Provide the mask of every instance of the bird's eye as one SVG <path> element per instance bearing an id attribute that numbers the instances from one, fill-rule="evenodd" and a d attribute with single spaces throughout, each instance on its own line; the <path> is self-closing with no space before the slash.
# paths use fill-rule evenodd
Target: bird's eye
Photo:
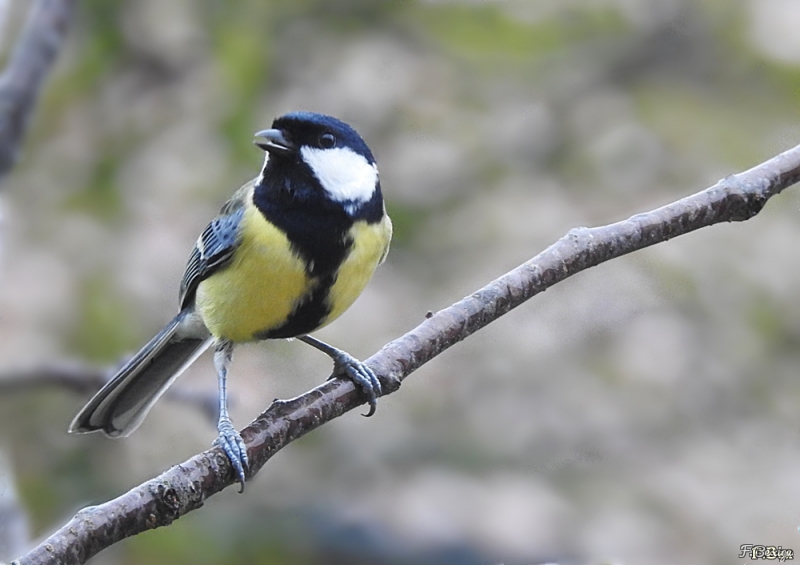
<path id="1" fill-rule="evenodd" d="M 336 139 L 333 134 L 329 133 L 323 133 L 319 138 L 319 144 L 320 148 L 327 149 L 333 148 L 336 143 Z"/>

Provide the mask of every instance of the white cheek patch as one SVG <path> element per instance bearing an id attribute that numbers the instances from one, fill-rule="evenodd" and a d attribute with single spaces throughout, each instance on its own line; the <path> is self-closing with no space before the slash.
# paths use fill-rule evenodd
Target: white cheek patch
<path id="1" fill-rule="evenodd" d="M 259 185 L 263 183 L 264 179 L 264 172 L 266 169 L 270 156 L 269 152 L 265 152 L 265 156 L 263 165 L 259 174 L 255 180 L 255 185 Z"/>
<path id="2" fill-rule="evenodd" d="M 378 171 L 375 165 L 368 162 L 366 158 L 345 147 L 341 148 L 322 149 L 303 146 L 301 150 L 302 157 L 312 170 L 324 189 L 334 201 L 359 203 L 369 201 L 375 190 L 378 180 Z"/>

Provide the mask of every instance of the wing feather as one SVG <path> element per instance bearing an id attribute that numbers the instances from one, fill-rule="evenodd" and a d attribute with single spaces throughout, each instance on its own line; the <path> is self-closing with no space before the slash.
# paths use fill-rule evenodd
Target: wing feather
<path id="1" fill-rule="evenodd" d="M 239 243 L 239 230 L 244 211 L 244 205 L 252 187 L 250 183 L 241 188 L 222 208 L 219 216 L 213 219 L 203 231 L 190 255 L 180 286 L 180 303 L 182 309 L 192 304 L 198 284 L 229 263 Z"/>

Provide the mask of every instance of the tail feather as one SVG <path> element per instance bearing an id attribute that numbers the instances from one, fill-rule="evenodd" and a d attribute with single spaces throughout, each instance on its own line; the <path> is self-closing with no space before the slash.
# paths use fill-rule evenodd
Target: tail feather
<path id="1" fill-rule="evenodd" d="M 139 426 L 152 406 L 173 382 L 212 343 L 212 338 L 190 338 L 177 336 L 181 323 L 188 314 L 185 310 L 177 316 L 122 367 L 117 373 L 87 404 L 71 422 L 69 433 L 85 433 L 99 430 L 112 437 L 127 436 Z"/>

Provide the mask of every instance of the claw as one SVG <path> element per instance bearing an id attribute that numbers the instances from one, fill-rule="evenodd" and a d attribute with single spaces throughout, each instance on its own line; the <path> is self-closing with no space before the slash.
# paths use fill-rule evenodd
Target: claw
<path id="1" fill-rule="evenodd" d="M 346 353 L 341 352 L 341 356 L 335 360 L 334 375 L 346 375 L 356 386 L 360 387 L 367 397 L 369 406 L 369 411 L 362 416 L 369 417 L 375 413 L 377 406 L 377 398 L 382 392 L 380 382 L 372 370 L 365 364 Z"/>
<path id="2" fill-rule="evenodd" d="M 334 360 L 334 370 L 330 378 L 335 378 L 339 376 L 345 376 L 364 392 L 368 399 L 369 411 L 364 416 L 369 417 L 375 413 L 377 405 L 377 397 L 382 394 L 380 382 L 376 375 L 367 365 L 345 352 L 327 344 L 309 335 L 298 336 L 298 339 L 325 353 Z"/>
<path id="3" fill-rule="evenodd" d="M 229 460 L 239 480 L 241 486 L 239 492 L 243 494 L 245 485 L 245 472 L 249 465 L 246 447 L 241 436 L 235 428 L 229 418 L 221 418 L 218 425 L 219 435 L 213 444 L 222 448 Z"/>

